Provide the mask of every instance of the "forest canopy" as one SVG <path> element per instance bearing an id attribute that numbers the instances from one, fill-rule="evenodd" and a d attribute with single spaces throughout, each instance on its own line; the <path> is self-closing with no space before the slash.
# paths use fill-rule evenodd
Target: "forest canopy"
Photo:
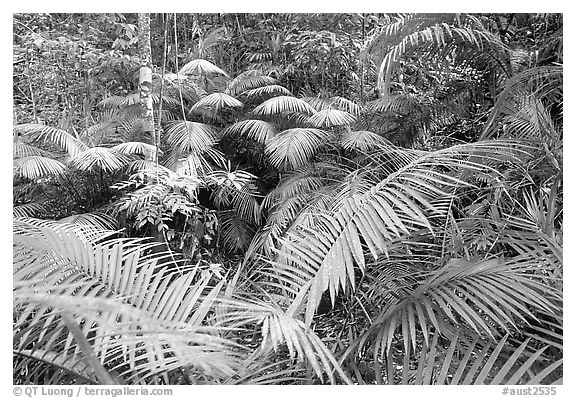
<path id="1" fill-rule="evenodd" d="M 13 384 L 561 384 L 563 379 L 563 14 L 378 14 L 17 14 L 13 16 Z"/>

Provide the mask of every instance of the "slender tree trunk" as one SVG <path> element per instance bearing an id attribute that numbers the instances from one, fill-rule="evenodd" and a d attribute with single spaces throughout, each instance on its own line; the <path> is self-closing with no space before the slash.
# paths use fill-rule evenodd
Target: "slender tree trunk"
<path id="1" fill-rule="evenodd" d="M 146 13 L 140 13 L 138 16 L 138 41 L 141 64 L 139 76 L 139 89 L 141 112 L 143 123 L 144 132 L 151 134 L 154 142 L 156 142 L 153 111 L 152 90 L 152 69 L 150 35 L 150 15 Z"/>

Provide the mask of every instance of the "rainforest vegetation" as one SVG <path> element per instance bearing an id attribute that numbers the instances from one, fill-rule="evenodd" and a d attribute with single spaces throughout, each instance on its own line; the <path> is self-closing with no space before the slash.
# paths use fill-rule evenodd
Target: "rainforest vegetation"
<path id="1" fill-rule="evenodd" d="M 13 381 L 20 384 L 562 384 L 563 176 L 563 18 L 558 14 L 13 14 Z"/>

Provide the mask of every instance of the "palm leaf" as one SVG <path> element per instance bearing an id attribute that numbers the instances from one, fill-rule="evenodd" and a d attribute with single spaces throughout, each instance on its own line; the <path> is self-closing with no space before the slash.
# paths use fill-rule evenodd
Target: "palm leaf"
<path id="1" fill-rule="evenodd" d="M 330 102 L 331 106 L 354 115 L 358 115 L 361 111 L 361 107 L 352 101 L 348 99 L 339 96 L 335 96 L 330 98 L 329 102 Z"/>
<path id="2" fill-rule="evenodd" d="M 309 121 L 315 128 L 349 125 L 355 121 L 355 117 L 351 114 L 347 112 L 334 109 L 325 109 L 318 112 L 310 117 Z"/>
<path id="3" fill-rule="evenodd" d="M 328 99 L 320 97 L 302 97 L 301 99 L 309 104 L 317 111 L 325 110 L 329 109 L 333 109 L 332 106 L 331 101 Z"/>
<path id="4" fill-rule="evenodd" d="M 271 350 L 275 351 L 285 344 L 291 358 L 296 358 L 301 361 L 305 359 L 309 362 L 317 376 L 322 380 L 325 372 L 330 382 L 335 383 L 335 373 L 348 384 L 350 381 L 330 351 L 312 330 L 305 326 L 303 322 L 294 318 L 276 305 L 251 298 L 246 298 L 240 308 L 236 303 L 223 300 L 227 307 L 227 313 L 220 319 L 220 323 L 226 324 L 231 321 L 245 323 L 261 324 L 262 339 L 260 356 L 269 355 Z"/>
<path id="5" fill-rule="evenodd" d="M 469 262 L 463 259 L 453 259 L 447 265 L 428 277 L 413 291 L 404 291 L 406 297 L 391 306 L 386 305 L 362 340 L 375 330 L 379 332 L 374 344 L 384 352 L 389 350 L 395 332 L 399 328 L 404 341 L 405 352 L 416 349 L 415 331 L 418 325 L 424 334 L 433 326 L 437 330 L 453 330 L 463 326 L 481 336 L 487 336 L 492 339 L 500 338 L 503 333 L 518 331 L 516 325 L 522 322 L 535 321 L 535 310 L 554 315 L 558 310 L 552 300 L 560 294 L 551 290 L 545 283 L 545 279 L 532 276 L 539 266 L 531 262 L 515 259 L 504 262 L 497 259 L 477 262 Z"/>
<path id="6" fill-rule="evenodd" d="M 289 96 L 277 96 L 265 101 L 254 109 L 252 113 L 256 115 L 276 115 L 288 113 L 302 113 L 312 115 L 317 111 L 306 102 L 304 100 Z"/>
<path id="7" fill-rule="evenodd" d="M 37 384 L 44 384 L 48 382 L 52 385 L 67 384 L 72 384 L 79 381 L 86 384 L 97 384 L 98 380 L 96 376 L 84 359 L 83 357 L 75 357 L 58 353 L 41 350 L 22 350 L 14 355 L 14 364 L 13 375 L 26 374 L 27 379 Z"/>
<path id="8" fill-rule="evenodd" d="M 371 131 L 362 130 L 360 131 L 347 131 L 343 133 L 341 143 L 342 147 L 347 150 L 355 150 L 361 152 L 367 152 L 378 148 L 382 148 L 387 145 L 391 145 L 388 141 L 381 136 Z"/>
<path id="9" fill-rule="evenodd" d="M 202 59 L 194 59 L 186 64 L 180 69 L 179 73 L 187 75 L 203 75 L 201 76 L 210 75 L 219 75 L 229 77 L 227 73 L 209 61 Z"/>
<path id="10" fill-rule="evenodd" d="M 255 97 L 259 97 L 267 95 L 278 95 L 291 96 L 291 92 L 286 88 L 282 86 L 276 84 L 272 84 L 266 86 L 260 87 L 245 91 L 248 98 Z"/>
<path id="11" fill-rule="evenodd" d="M 322 145 L 324 145 L 329 138 L 329 133 L 322 130 L 307 128 L 293 128 L 280 133 L 271 141 L 266 146 L 265 151 L 272 165 L 282 170 L 289 169 L 293 169 L 303 165 L 310 160 Z"/>
<path id="12" fill-rule="evenodd" d="M 507 348 L 510 343 L 508 335 L 504 336 L 493 343 L 468 339 L 461 334 L 456 333 L 448 339 L 449 347 L 446 349 L 438 343 L 439 334 L 436 330 L 432 339 L 432 344 L 425 344 L 422 351 L 417 354 L 415 360 L 428 364 L 415 370 L 406 367 L 401 370 L 403 384 L 434 384 L 443 385 L 447 384 L 482 385 L 488 384 L 495 385 L 507 384 L 511 385 L 539 383 L 546 376 L 544 372 L 552 372 L 560 367 L 562 360 L 553 363 L 542 371 L 536 370 L 547 360 L 543 354 L 545 347 L 534 352 L 528 345 L 529 340 L 525 341 L 517 347 Z M 548 383 L 560 377 L 557 371 Z M 399 377 L 393 374 L 388 374 L 388 379 Z M 410 356 L 409 352 L 405 352 L 404 356 Z"/>
<path id="13" fill-rule="evenodd" d="M 360 239 L 364 241 L 373 258 L 377 259 L 380 254 L 386 254 L 391 241 L 423 227 L 433 231 L 426 213 L 441 215 L 447 212 L 446 202 L 439 202 L 436 206 L 430 199 L 448 196 L 455 187 L 468 185 L 462 180 L 434 171 L 430 166 L 437 163 L 456 170 L 480 170 L 489 167 L 486 162 L 518 161 L 523 151 L 507 143 L 468 144 L 415 157 L 399 169 L 393 172 L 364 193 L 343 196 L 331 213 L 318 214 L 315 225 L 294 230 L 285 238 L 277 261 L 280 268 L 296 272 L 295 265 L 307 270 L 304 274 L 310 283 L 297 287 L 301 290 L 300 300 L 295 300 L 293 306 L 298 307 L 307 296 L 306 321 L 310 322 L 323 292 L 328 288 L 333 300 L 341 285 L 345 289 L 348 279 L 354 288 L 354 264 L 365 268 L 364 249 Z"/>
<path id="14" fill-rule="evenodd" d="M 202 123 L 186 121 L 182 121 L 171 124 L 170 126 L 166 131 L 166 139 L 170 146 L 180 153 L 194 152 L 201 153 L 213 146 L 216 142 L 217 133 L 214 127 Z"/>
<path id="15" fill-rule="evenodd" d="M 129 107 L 136 104 L 140 104 L 140 93 L 132 93 L 125 96 L 111 96 L 100 101 L 97 105 L 104 108 L 118 108 Z M 179 106 L 179 101 L 170 97 L 162 96 L 162 100 L 163 104 L 174 107 Z M 151 97 L 154 105 L 160 104 L 160 95 L 157 93 L 151 93 Z"/>
<path id="16" fill-rule="evenodd" d="M 221 239 L 223 246 L 232 252 L 241 251 L 245 250 L 248 246 L 254 233 L 252 225 L 248 222 L 235 211 L 233 210 L 229 210 L 221 213 L 220 229 Z"/>
<path id="17" fill-rule="evenodd" d="M 442 48 L 452 44 L 464 43 L 473 45 L 481 50 L 484 45 L 500 48 L 504 46 L 502 42 L 492 33 L 480 26 L 470 27 L 457 27 L 431 19 L 427 20 L 409 19 L 400 19 L 394 23 L 389 25 L 386 30 L 382 32 L 383 36 L 392 36 L 392 40 L 385 44 L 385 55 L 378 72 L 378 89 L 386 96 L 388 96 L 392 72 L 402 57 L 413 49 L 423 48 L 427 45 Z"/>
<path id="18" fill-rule="evenodd" d="M 127 155 L 131 155 L 135 154 L 144 155 L 148 159 L 154 159 L 157 151 L 157 148 L 153 145 L 142 142 L 124 142 L 113 147 L 112 149 L 122 154 Z"/>
<path id="19" fill-rule="evenodd" d="M 17 142 L 13 142 L 13 159 L 24 157 L 31 156 L 36 156 L 49 157 L 53 155 L 50 152 L 25 143 L 15 141 Z"/>
<path id="20" fill-rule="evenodd" d="M 191 109 L 192 110 L 202 107 L 208 107 L 212 108 L 217 111 L 223 108 L 242 107 L 243 103 L 231 96 L 227 94 L 223 93 L 213 93 L 204 97 L 197 102 Z"/>
<path id="21" fill-rule="evenodd" d="M 37 213 L 42 212 L 46 210 L 43 203 L 39 203 L 34 202 L 13 206 L 13 217 L 20 217 L 18 218 L 27 217 L 34 217 Z"/>
<path id="22" fill-rule="evenodd" d="M 13 160 L 13 173 L 15 177 L 22 177 L 34 180 L 40 178 L 50 176 L 62 176 L 66 171 L 66 166 L 57 160 L 51 158 L 40 156 L 27 156 Z"/>
<path id="23" fill-rule="evenodd" d="M 261 144 L 268 144 L 277 134 L 276 126 L 271 123 L 260 120 L 245 120 L 233 124 L 227 127 L 223 132 L 225 134 L 237 134 L 252 139 Z"/>
<path id="24" fill-rule="evenodd" d="M 20 134 L 31 139 L 33 142 L 40 141 L 57 145 L 67 152 L 71 157 L 87 149 L 86 145 L 69 133 L 63 130 L 49 126 L 38 124 L 22 124 L 15 126 L 15 130 Z"/>
<path id="25" fill-rule="evenodd" d="M 85 150 L 69 159 L 69 165 L 83 171 L 90 171 L 98 169 L 108 172 L 120 169 L 128 163 L 129 159 L 127 156 L 111 148 L 98 147 L 94 147 Z"/>
<path id="26" fill-rule="evenodd" d="M 269 86 L 276 85 L 277 80 L 271 77 L 267 76 L 261 75 L 259 71 L 249 70 L 242 73 L 232 80 L 228 86 L 225 92 L 232 96 L 237 96 L 248 91 Z"/>
<path id="27" fill-rule="evenodd" d="M 98 212 L 93 212 L 91 213 L 79 214 L 60 219 L 59 222 L 67 224 L 72 224 L 83 225 L 91 227 L 98 228 L 104 230 L 109 230 L 113 229 L 117 227 L 117 220 L 111 216 L 104 213 Z"/>
<path id="28" fill-rule="evenodd" d="M 525 97 L 528 93 L 532 93 L 537 99 L 544 98 L 552 94 L 556 96 L 560 96 L 562 91 L 562 84 L 563 68 L 560 66 L 544 66 L 542 67 L 532 68 L 519 73 L 508 80 L 507 80 L 505 88 L 499 93 L 479 140 L 490 138 L 494 136 L 496 132 L 497 121 L 504 115 L 511 114 L 510 109 L 510 102 L 516 103 L 518 96 Z"/>
<path id="29" fill-rule="evenodd" d="M 165 254 L 145 255 L 152 246 L 140 240 L 112 239 L 101 241 L 114 231 L 99 231 L 88 227 L 29 220 L 15 220 L 14 244 L 15 311 L 18 320 L 15 325 L 15 353 L 25 350 L 25 356 L 33 345 L 33 351 L 57 352 L 63 350 L 69 354 L 78 355 L 84 352 L 75 344 L 60 316 L 61 311 L 67 311 L 74 314 L 93 351 L 106 364 L 130 364 L 129 368 L 118 367 L 120 376 L 129 380 L 140 380 L 184 366 L 191 366 L 207 374 L 231 376 L 241 367 L 240 358 L 233 344 L 223 339 L 208 336 L 201 324 L 218 293 L 218 288 L 213 289 L 211 294 L 203 294 L 211 275 L 197 273 L 197 269 L 174 268 L 170 270 L 158 265 L 158 260 Z"/>

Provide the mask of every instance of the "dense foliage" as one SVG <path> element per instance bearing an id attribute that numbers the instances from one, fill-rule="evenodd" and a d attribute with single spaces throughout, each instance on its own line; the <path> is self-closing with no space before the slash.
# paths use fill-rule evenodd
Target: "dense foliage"
<path id="1" fill-rule="evenodd" d="M 562 14 L 153 14 L 148 25 L 133 14 L 14 14 L 14 57 L 13 223 L 14 244 L 14 382 L 41 384 L 321 384 L 550 384 L 562 382 L 563 85 Z M 152 75 L 149 97 L 142 89 L 143 44 L 150 44 Z M 146 99 L 151 97 L 151 114 L 145 117 Z"/>

